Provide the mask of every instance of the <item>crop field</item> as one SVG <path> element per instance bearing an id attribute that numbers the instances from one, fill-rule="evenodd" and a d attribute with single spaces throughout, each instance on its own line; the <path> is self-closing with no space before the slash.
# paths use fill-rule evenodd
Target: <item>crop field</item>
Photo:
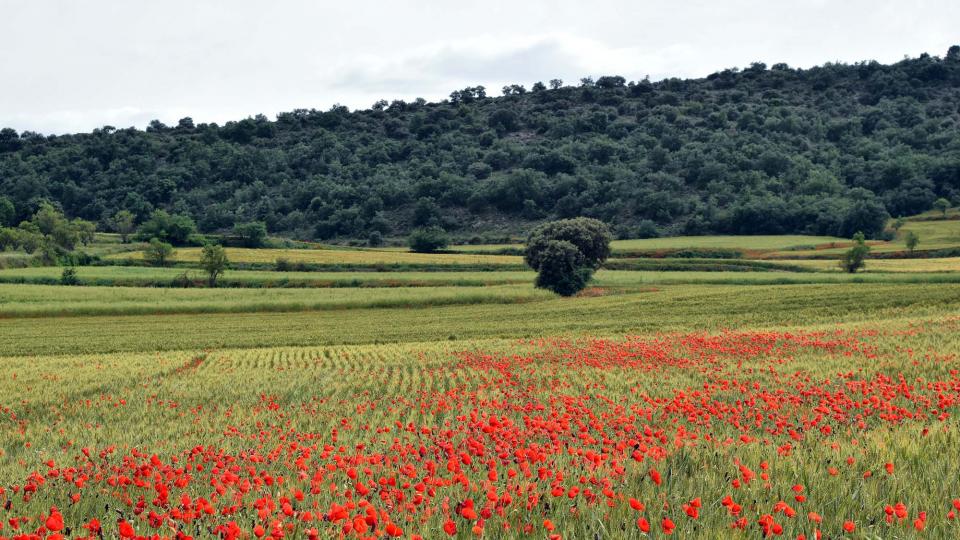
<path id="1" fill-rule="evenodd" d="M 372 307 L 310 311 L 195 313 L 21 317 L 0 320 L 0 342 L 5 355 L 23 356 L 77 353 L 140 352 L 170 350 L 418 342 L 466 339 L 609 335 L 688 329 L 717 330 L 732 328 L 827 323 L 837 320 L 864 321 L 890 317 L 944 315 L 960 312 L 960 283 L 834 283 L 791 285 L 684 285 L 644 286 L 636 290 L 567 299 L 557 298 L 521 303 L 441 305 L 412 309 Z"/>
<path id="2" fill-rule="evenodd" d="M 550 299 L 554 295 L 527 285 L 509 285 L 478 287 L 375 288 L 293 289 L 240 288 L 236 289 L 191 289 L 112 287 L 70 287 L 39 285 L 0 285 L 0 318 L 96 315 L 245 312 L 281 311 L 285 312 L 368 308 L 408 308 L 463 304 L 518 303 Z"/>
<path id="3" fill-rule="evenodd" d="M 736 249 L 754 251 L 775 251 L 834 244 L 841 245 L 848 245 L 851 240 L 829 236 L 781 235 L 762 235 L 760 236 L 687 236 L 641 239 L 615 240 L 611 242 L 611 249 L 614 255 L 631 252 L 689 248 L 708 249 Z M 506 249 L 519 250 L 523 248 L 523 244 L 482 244 L 450 246 L 450 251 L 493 252 Z"/>
<path id="4" fill-rule="evenodd" d="M 470 286 L 530 283 L 535 274 L 531 271 L 518 271 L 502 270 L 494 272 L 486 271 L 395 271 L 387 272 L 367 271 L 301 272 L 294 271 L 284 272 L 261 270 L 231 270 L 221 280 L 221 285 L 227 287 L 382 287 L 448 286 Z M 186 275 L 191 282 L 203 286 L 205 279 L 200 270 L 169 267 L 123 266 L 90 266 L 76 268 L 81 285 L 120 286 L 172 286 L 173 281 Z M 61 280 L 62 268 L 52 267 L 30 267 L 0 270 L 0 283 L 56 284 Z"/>
<path id="5" fill-rule="evenodd" d="M 957 530 L 960 385 L 960 321 L 951 315 L 858 323 L 713 332 L 656 333 L 605 338 L 460 341 L 379 345 L 47 356 L 1 359 L 0 393 L 8 428 L 0 432 L 4 535 L 44 531 L 76 536 L 188 535 L 195 537 L 420 537 L 560 538 L 729 537 L 955 537 Z"/>
<path id="6" fill-rule="evenodd" d="M 960 247 L 960 220 L 954 219 L 950 220 L 907 221 L 900 230 L 894 240 L 887 242 L 870 242 L 872 253 L 884 253 L 906 251 L 907 247 L 905 243 L 906 234 L 911 231 L 919 235 L 920 243 L 916 249 L 921 250 L 940 250 Z M 785 258 L 797 258 L 829 256 L 838 256 L 844 252 L 844 247 L 828 248 L 823 245 L 820 249 L 812 250 L 784 250 L 772 252 L 769 256 Z"/>
<path id="7" fill-rule="evenodd" d="M 606 288 L 623 288 L 673 284 L 803 284 L 855 282 L 866 283 L 960 283 L 960 266 L 955 258 L 937 259 L 870 260 L 865 271 L 854 275 L 839 272 L 835 260 L 808 260 L 790 261 L 790 265 L 804 266 L 816 272 L 762 271 L 749 272 L 701 271 L 673 271 L 599 270 L 595 275 L 593 285 Z M 535 272 L 510 270 L 490 271 L 398 271 L 282 272 L 259 270 L 231 270 L 219 281 L 222 288 L 401 288 L 424 287 L 475 287 L 489 285 L 531 284 Z M 178 287 L 177 283 L 185 274 L 194 286 L 206 286 L 202 272 L 196 269 L 125 266 L 91 266 L 76 268 L 79 285 L 137 287 Z M 60 283 L 62 267 L 29 267 L 0 270 L 0 284 L 56 285 Z"/>
<path id="8" fill-rule="evenodd" d="M 864 271 L 869 273 L 882 272 L 886 273 L 891 272 L 960 272 L 960 257 L 943 257 L 941 258 L 887 259 L 871 259 L 867 261 Z M 828 271 L 841 272 L 836 260 L 822 259 L 808 259 L 806 260 L 791 260 L 790 264 L 804 267 L 821 271 Z"/>
<path id="9" fill-rule="evenodd" d="M 520 257 L 477 253 L 416 254 L 390 249 L 228 249 L 231 262 L 263 266 L 227 270 L 216 288 L 206 287 L 195 248 L 181 248 L 179 267 L 77 266 L 76 286 L 60 285 L 63 267 L 0 269 L 0 509 L 0 539 L 67 538 L 113 539 L 450 538 L 630 539 L 659 538 L 959 538 L 960 501 L 960 263 L 958 258 L 868 259 L 864 273 L 840 273 L 834 259 L 805 258 L 803 246 L 817 245 L 816 257 L 830 249 L 811 237 L 707 237 L 620 242 L 621 255 L 647 250 L 701 249 L 793 254 L 790 259 L 612 258 L 613 269 L 600 269 L 584 292 L 566 299 L 533 287 L 534 272 L 519 269 Z M 931 221 L 910 221 L 903 227 L 927 227 L 931 244 L 950 246 L 952 233 Z M 273 271 L 276 258 L 327 266 L 336 271 Z M 138 256 L 113 242 L 104 241 L 100 251 L 106 259 Z"/>
<path id="10" fill-rule="evenodd" d="M 757 236 L 688 236 L 631 240 L 620 240 L 612 242 L 611 247 L 616 251 L 634 251 L 666 249 L 696 248 L 705 249 L 713 248 L 751 250 L 783 250 L 805 246 L 816 246 L 833 243 L 842 244 L 849 244 L 849 239 L 825 236 L 783 235 Z"/>
<path id="11" fill-rule="evenodd" d="M 291 263 L 302 263 L 328 265 L 402 265 L 406 264 L 421 265 L 499 265 L 519 267 L 523 265 L 522 258 L 518 256 L 502 255 L 448 254 L 413 253 L 408 251 L 363 250 L 353 249 L 266 249 L 226 248 L 227 255 L 234 263 L 260 263 L 273 264 L 279 259 L 285 259 Z M 201 248 L 179 248 L 172 260 L 176 262 L 196 262 L 200 260 Z M 143 260 L 143 251 L 113 255 L 109 258 L 120 259 Z"/>

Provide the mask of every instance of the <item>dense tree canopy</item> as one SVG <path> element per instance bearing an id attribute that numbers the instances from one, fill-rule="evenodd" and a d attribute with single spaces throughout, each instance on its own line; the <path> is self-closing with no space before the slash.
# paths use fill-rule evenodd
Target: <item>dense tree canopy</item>
<path id="1" fill-rule="evenodd" d="M 607 225 L 597 219 L 580 217 L 546 223 L 537 227 L 529 234 L 524 251 L 524 259 L 527 265 L 538 272 L 535 283 L 536 287 L 548 289 L 563 296 L 570 296 L 582 290 L 591 279 L 593 271 L 600 267 L 610 254 L 611 236 Z"/>
<path id="2" fill-rule="evenodd" d="M 155 121 L 144 131 L 106 126 L 87 134 L 51 136 L 0 129 L 0 193 L 2 225 L 11 225 L 31 217 L 47 200 L 70 216 L 96 221 L 107 230 L 119 210 L 128 210 L 142 224 L 157 210 L 191 219 L 201 232 L 228 232 L 237 224 L 264 222 L 271 233 L 318 239 L 404 236 L 416 227 L 440 226 L 456 237 L 488 232 L 517 233 L 542 220 L 590 215 L 611 225 L 618 236 L 709 233 L 804 233 L 876 236 L 885 218 L 928 210 L 941 196 L 955 204 L 960 200 L 960 53 L 941 58 L 925 55 L 886 66 L 875 62 L 793 69 L 783 64 L 724 70 L 702 79 L 628 82 L 619 76 L 587 77 L 574 87 L 559 81 L 505 87 L 502 96 L 492 98 L 482 86 L 456 91 L 443 103 L 380 101 L 370 109 L 351 112 L 344 107 L 280 113 L 274 122 L 261 115 L 217 126 L 185 118 L 173 127 Z"/>

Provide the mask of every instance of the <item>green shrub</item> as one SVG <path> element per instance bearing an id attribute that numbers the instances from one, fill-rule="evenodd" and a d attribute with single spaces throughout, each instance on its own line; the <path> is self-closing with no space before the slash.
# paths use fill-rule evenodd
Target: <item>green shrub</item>
<path id="1" fill-rule="evenodd" d="M 156 210 L 151 214 L 150 218 L 141 225 L 137 237 L 140 241 L 155 238 L 174 245 L 185 245 L 191 242 L 191 238 L 196 232 L 196 225 L 190 217 L 185 215 L 171 215 L 162 210 Z"/>
<path id="2" fill-rule="evenodd" d="M 266 240 L 268 231 L 265 223 L 259 221 L 237 224 L 234 227 L 233 232 L 242 247 L 255 248 L 262 247 Z"/>
<path id="3" fill-rule="evenodd" d="M 549 240 L 542 244 L 539 256 L 538 274 L 535 281 L 536 287 L 550 290 L 562 296 L 571 296 L 583 289 L 592 277 L 593 268 L 584 264 L 584 257 L 577 247 L 568 241 L 560 240 Z"/>
<path id="4" fill-rule="evenodd" d="M 80 282 L 77 273 L 76 268 L 72 266 L 69 266 L 64 268 L 61 274 L 60 281 L 60 285 L 72 286 L 79 285 Z"/>
<path id="5" fill-rule="evenodd" d="M 446 233 L 442 228 L 435 226 L 430 227 L 415 229 L 408 238 L 408 243 L 411 251 L 422 253 L 433 253 L 446 247 L 449 243 L 449 239 Z"/>
<path id="6" fill-rule="evenodd" d="M 167 262 L 175 253 L 174 246 L 155 237 L 150 239 L 149 244 L 144 252 L 144 259 L 149 263 L 155 266 L 165 266 Z"/>

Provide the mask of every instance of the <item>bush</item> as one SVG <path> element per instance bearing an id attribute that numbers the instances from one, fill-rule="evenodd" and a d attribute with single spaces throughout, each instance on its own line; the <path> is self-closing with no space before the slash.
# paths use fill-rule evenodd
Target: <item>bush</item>
<path id="1" fill-rule="evenodd" d="M 52 240 L 48 237 L 43 237 L 39 247 L 34 253 L 33 258 L 36 265 L 43 266 L 55 266 L 59 264 L 60 258 L 63 253 L 62 249 Z"/>
<path id="2" fill-rule="evenodd" d="M 175 254 L 175 251 L 170 243 L 164 242 L 155 237 L 150 239 L 149 244 L 144 251 L 144 259 L 149 263 L 155 266 L 165 266 L 167 261 Z"/>
<path id="3" fill-rule="evenodd" d="M 525 262 L 538 273 L 535 284 L 538 288 L 545 288 L 563 296 L 571 296 L 584 288 L 594 272 L 610 254 L 611 234 L 606 225 L 598 220 L 587 218 L 576 218 L 547 223 L 535 229 L 529 235 L 524 255 Z"/>
<path id="4" fill-rule="evenodd" d="M 420 228 L 413 231 L 408 239 L 408 243 L 411 251 L 422 253 L 432 253 L 444 248 L 449 244 L 449 239 L 445 231 L 439 227 L 434 226 L 432 227 Z"/>
<path id="5" fill-rule="evenodd" d="M 377 247 L 382 246 L 384 242 L 382 234 L 380 231 L 374 230 L 368 236 L 367 245 L 371 247 Z"/>
<path id="6" fill-rule="evenodd" d="M 235 225 L 233 231 L 239 242 L 243 247 L 254 248 L 262 247 L 267 237 L 267 228 L 265 223 L 261 222 L 250 222 Z"/>
<path id="7" fill-rule="evenodd" d="M 74 286 L 79 284 L 79 279 L 77 275 L 77 272 L 75 267 L 70 266 L 65 268 L 62 272 L 60 280 L 61 285 Z"/>
<path id="8" fill-rule="evenodd" d="M 275 259 L 275 270 L 281 272 L 287 272 L 292 270 L 292 266 L 289 259 L 282 257 Z"/>
<path id="9" fill-rule="evenodd" d="M 66 266 L 89 266 L 100 260 L 99 256 L 89 254 L 85 252 L 79 252 L 75 251 L 71 252 L 62 253 L 58 258 L 59 263 Z"/>
<path id="10" fill-rule="evenodd" d="M 549 240 L 542 245 L 539 260 L 538 274 L 535 283 L 536 287 L 550 290 L 562 296 L 571 296 L 583 289 L 592 277 L 593 268 L 584 264 L 584 257 L 577 247 L 568 241 L 558 240 Z"/>
<path id="11" fill-rule="evenodd" d="M 191 288 L 195 286 L 195 283 L 193 279 L 190 275 L 188 271 L 184 271 L 183 273 L 175 277 L 171 281 L 171 286 L 178 288 Z"/>
<path id="12" fill-rule="evenodd" d="M 137 239 L 144 240 L 155 238 L 174 245 L 185 245 L 190 242 L 192 236 L 196 231 L 196 225 L 190 217 L 183 215 L 171 215 L 162 210 L 155 210 L 147 221 L 142 224 L 137 235 Z"/>
<path id="13" fill-rule="evenodd" d="M 870 247 L 865 242 L 865 237 L 862 232 L 858 232 L 853 236 L 854 246 L 846 252 L 840 262 L 841 269 L 849 273 L 854 273 L 858 270 L 865 267 L 865 263 L 866 255 L 870 252 Z"/>
<path id="14" fill-rule="evenodd" d="M 636 230 L 636 237 L 641 239 L 652 238 L 656 238 L 660 236 L 660 232 L 655 222 L 648 220 L 641 220 Z"/>

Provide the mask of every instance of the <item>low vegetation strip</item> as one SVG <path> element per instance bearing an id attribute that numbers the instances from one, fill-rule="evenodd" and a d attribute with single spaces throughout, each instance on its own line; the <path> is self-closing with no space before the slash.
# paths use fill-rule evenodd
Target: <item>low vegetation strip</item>
<path id="1" fill-rule="evenodd" d="M 960 272 L 954 272 L 950 259 L 903 260 L 869 261 L 866 272 L 850 274 L 840 272 L 836 261 L 790 261 L 791 265 L 809 267 L 807 272 L 767 271 L 717 271 L 714 267 L 684 266 L 682 271 L 663 271 L 664 265 L 653 265 L 654 270 L 641 270 L 638 265 L 631 270 L 600 269 L 595 275 L 593 286 L 625 288 L 662 284 L 726 284 L 747 285 L 839 283 L 960 283 Z M 423 272 L 286 272 L 231 270 L 218 283 L 219 288 L 403 288 L 426 287 L 474 287 L 496 285 L 531 285 L 535 276 L 533 271 Z M 137 266 L 95 266 L 76 268 L 78 286 L 182 288 L 208 286 L 204 277 L 197 269 L 143 267 Z M 61 285 L 63 268 L 53 267 L 32 267 L 27 268 L 0 270 L 0 283 L 13 284 Z"/>

